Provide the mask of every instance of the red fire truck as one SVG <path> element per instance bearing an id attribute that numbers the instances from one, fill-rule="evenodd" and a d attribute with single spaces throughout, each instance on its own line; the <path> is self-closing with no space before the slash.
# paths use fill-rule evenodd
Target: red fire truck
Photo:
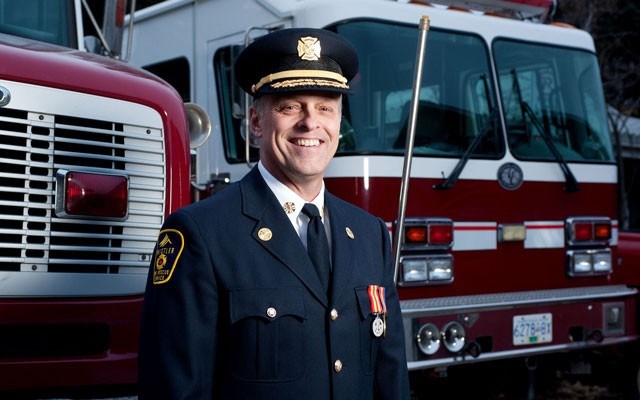
<path id="1" fill-rule="evenodd" d="M 87 45 L 98 41 L 84 38 L 80 1 L 53 0 L 17 1 L 0 0 L 0 187 L 0 381 L 1 392 L 63 386 L 135 384 L 140 310 L 148 267 L 157 234 L 165 215 L 190 201 L 188 116 L 182 101 L 172 87 L 144 71 L 115 60 L 83 51 Z M 107 11 L 114 11 L 121 5 L 109 1 Z"/>
<path id="2" fill-rule="evenodd" d="M 618 260 L 619 228 L 616 199 L 617 169 L 593 40 L 587 33 L 561 24 L 545 23 L 554 2 L 550 0 L 476 1 L 403 1 L 225 0 L 211 1 L 169 0 L 135 13 L 131 62 L 161 76 L 176 87 L 184 99 L 202 104 L 212 118 L 213 140 L 198 150 L 194 160 L 196 186 L 207 195 L 215 194 L 223 182 L 239 180 L 258 159 L 246 118 L 249 101 L 235 84 L 232 65 L 240 49 L 257 36 L 284 27 L 322 27 L 342 34 L 356 46 L 361 61 L 360 72 L 353 83 L 355 94 L 345 98 L 340 146 L 324 180 L 330 191 L 386 220 L 392 234 L 397 219 L 418 36 L 417 24 L 422 14 L 431 17 L 422 82 L 419 89 L 413 156 L 397 277 L 406 334 L 408 365 L 416 388 L 425 374 L 473 363 L 526 359 L 532 369 L 537 356 L 583 354 L 612 350 L 636 341 L 636 288 L 631 285 L 635 266 Z"/>

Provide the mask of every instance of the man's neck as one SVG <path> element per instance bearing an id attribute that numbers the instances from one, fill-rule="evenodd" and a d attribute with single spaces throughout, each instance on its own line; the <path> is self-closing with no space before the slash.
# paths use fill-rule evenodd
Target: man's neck
<path id="1" fill-rule="evenodd" d="M 273 171 L 273 169 L 263 163 L 261 164 L 265 169 L 268 172 L 276 179 L 306 201 L 311 201 L 315 199 L 323 188 L 323 179 L 321 175 L 317 178 L 302 177 L 298 179 L 294 176 L 292 177 L 285 174 L 280 171 Z"/>

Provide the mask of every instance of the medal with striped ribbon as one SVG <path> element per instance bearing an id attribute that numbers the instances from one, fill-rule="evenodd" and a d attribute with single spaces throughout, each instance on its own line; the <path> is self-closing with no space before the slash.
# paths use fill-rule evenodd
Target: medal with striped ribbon
<path id="1" fill-rule="evenodd" d="M 377 285 L 370 285 L 368 288 L 368 293 L 372 315 L 374 316 L 371 327 L 373 336 L 377 338 L 382 337 L 386 335 L 386 314 L 387 310 L 385 300 L 385 288 Z"/>

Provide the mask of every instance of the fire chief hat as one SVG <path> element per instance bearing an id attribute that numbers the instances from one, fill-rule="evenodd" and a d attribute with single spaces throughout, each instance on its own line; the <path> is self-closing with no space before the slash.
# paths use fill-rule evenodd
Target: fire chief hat
<path id="1" fill-rule="evenodd" d="M 351 93 L 349 83 L 357 73 L 359 61 L 355 49 L 346 39 L 334 32 L 322 29 L 300 28 L 290 28 L 276 31 L 256 39 L 239 54 L 234 67 L 236 79 L 244 91 L 255 97 L 263 94 L 287 92 L 316 90 L 345 93 Z"/>

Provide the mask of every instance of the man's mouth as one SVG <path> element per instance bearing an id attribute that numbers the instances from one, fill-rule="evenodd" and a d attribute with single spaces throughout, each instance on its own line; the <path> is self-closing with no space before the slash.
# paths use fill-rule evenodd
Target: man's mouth
<path id="1" fill-rule="evenodd" d="M 307 139 L 297 138 L 299 139 L 295 139 L 292 141 L 295 145 L 305 147 L 316 147 L 320 145 L 321 141 L 318 139 Z"/>

